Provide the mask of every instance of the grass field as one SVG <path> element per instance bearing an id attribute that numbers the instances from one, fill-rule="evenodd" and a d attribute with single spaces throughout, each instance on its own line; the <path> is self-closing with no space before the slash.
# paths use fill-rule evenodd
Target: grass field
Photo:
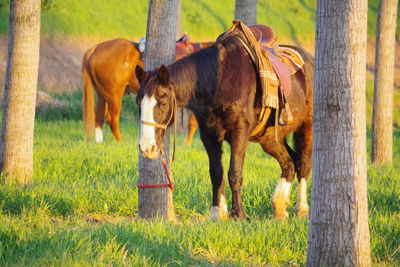
<path id="1" fill-rule="evenodd" d="M 123 37 L 136 40 L 145 35 L 147 19 L 148 0 L 120 0 L 116 1 L 102 0 L 53 0 L 54 5 L 48 10 L 42 11 L 42 33 L 48 35 L 77 36 L 99 36 L 108 38 Z M 258 0 L 258 23 L 267 24 L 273 26 L 281 40 L 298 42 L 311 41 L 314 35 L 314 24 L 316 0 L 298 0 L 280 1 Z M 209 40 L 213 39 L 230 26 L 234 15 L 234 0 L 217 1 L 213 0 L 182 0 L 182 31 L 197 39 Z M 371 36 L 375 33 L 376 17 L 379 0 L 369 0 L 368 25 L 368 31 Z M 0 33 L 6 33 L 8 28 L 8 11 L 7 0 L 0 0 L 0 4 L 5 3 L 0 9 Z M 396 36 L 400 35 L 400 31 L 398 27 Z M 400 20 L 399 15 L 398 24 Z"/>
<path id="2" fill-rule="evenodd" d="M 183 147 L 184 136 L 178 136 L 177 159 L 172 168 L 175 182 L 174 205 L 179 218 L 179 224 L 142 220 L 137 216 L 138 136 L 137 110 L 133 97 L 125 97 L 122 118 L 123 144 L 117 144 L 109 129 L 105 127 L 105 142 L 101 144 L 84 143 L 81 117 L 81 92 L 75 92 L 69 95 L 57 95 L 58 99 L 68 103 L 64 108 L 38 111 L 35 129 L 35 172 L 33 185 L 22 187 L 7 183 L 0 183 L 0 266 L 167 266 L 213 266 L 304 266 L 306 257 L 308 220 L 293 217 L 297 186 L 293 185 L 289 220 L 277 223 L 273 218 L 270 199 L 280 174 L 280 169 L 276 161 L 264 153 L 259 146 L 252 144 L 248 148 L 244 171 L 243 202 L 251 221 L 227 221 L 213 224 L 208 218 L 211 202 L 211 184 L 209 180 L 207 157 L 197 134 L 191 147 Z M 42 14 L 42 33 L 51 36 L 99 36 L 110 38 L 119 36 L 135 39 L 145 35 L 148 0 L 121 0 L 117 1 L 99 0 L 54 0 L 55 6 Z M 368 164 L 368 190 L 372 256 L 374 265 L 387 266 L 400 266 L 400 91 L 395 89 L 394 165 L 378 169 Z M 258 21 L 273 26 L 282 40 L 305 42 L 313 39 L 315 0 L 300 0 L 278 1 L 259 0 Z M 196 39 L 212 39 L 230 26 L 233 17 L 234 1 L 195 0 L 182 0 L 183 30 Z M 368 26 L 370 36 L 374 34 L 378 0 L 370 0 Z M 8 26 L 8 11 L 3 6 L 0 10 L 0 33 L 6 33 Z M 367 99 L 368 129 L 371 124 L 372 83 L 368 82 Z M 229 146 L 224 145 L 224 165 L 228 165 Z M 368 151 L 370 144 L 370 132 L 368 132 Z M 232 196 L 227 186 L 228 200 Z"/>
<path id="3" fill-rule="evenodd" d="M 293 217 L 297 183 L 293 188 L 291 198 L 293 204 L 290 208 L 291 217 L 287 221 L 279 223 L 273 220 L 270 199 L 280 174 L 280 169 L 275 160 L 263 153 L 258 145 L 252 144 L 248 149 L 244 172 L 243 202 L 251 221 L 228 221 L 214 224 L 208 219 L 211 202 L 211 187 L 208 174 L 207 156 L 197 135 L 191 148 L 182 146 L 185 137 L 178 136 L 177 159 L 172 168 L 176 189 L 174 195 L 175 210 L 179 217 L 179 224 L 164 223 L 159 221 L 145 221 L 137 218 L 137 177 L 138 155 L 137 144 L 138 136 L 137 111 L 133 97 L 125 97 L 122 121 L 123 144 L 117 144 L 107 126 L 104 144 L 83 143 L 80 103 L 80 93 L 58 97 L 69 103 L 68 108 L 61 110 L 40 110 L 37 115 L 35 135 L 35 176 L 33 185 L 24 187 L 8 184 L 0 184 L 0 266 L 28 265 L 43 266 L 112 266 L 126 265 L 149 266 L 207 266 L 212 264 L 233 266 L 254 265 L 285 266 L 303 266 L 306 258 L 308 220 Z M 379 169 L 368 165 L 370 224 L 373 263 L 385 266 L 398 266 L 400 262 L 400 128 L 395 129 L 394 166 Z M 227 167 L 229 147 L 224 145 L 224 162 Z"/>

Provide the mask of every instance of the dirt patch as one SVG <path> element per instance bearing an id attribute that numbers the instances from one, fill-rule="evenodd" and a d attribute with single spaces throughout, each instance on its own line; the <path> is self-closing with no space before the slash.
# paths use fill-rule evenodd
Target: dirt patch
<path id="1" fill-rule="evenodd" d="M 42 90 L 48 93 L 61 93 L 74 91 L 81 88 L 82 81 L 81 78 L 81 72 L 82 58 L 85 51 L 96 43 L 103 41 L 99 38 L 91 38 L 87 37 L 71 38 L 67 39 L 63 37 L 52 38 L 41 36 L 40 55 L 39 73 L 38 82 L 38 90 Z M 5 73 L 6 69 L 7 49 L 7 36 L 0 36 L 0 73 Z M 0 91 L 2 92 L 4 88 L 5 75 L 0 75 Z"/>
<path id="2" fill-rule="evenodd" d="M 36 107 L 39 108 L 43 109 L 48 108 L 62 108 L 67 106 L 67 104 L 66 102 L 62 102 L 55 99 L 45 92 L 40 90 L 38 92 L 37 90 Z"/>
<path id="3" fill-rule="evenodd" d="M 71 92 L 81 88 L 82 81 L 81 74 L 81 70 L 82 58 L 85 51 L 92 46 L 104 40 L 98 37 L 75 37 L 71 38 L 57 37 L 53 38 L 42 36 L 40 50 L 40 59 L 39 74 L 38 89 L 51 94 L 58 93 Z M 0 91 L 2 92 L 4 87 L 5 71 L 6 70 L 7 36 L 0 36 L 0 73 L 4 73 L 0 77 Z M 369 40 L 367 47 L 367 79 L 373 79 L 373 72 L 375 48 L 375 40 Z M 395 87 L 400 89 L 400 41 L 396 43 L 395 65 Z M 309 43 L 304 45 L 308 51 L 313 53 L 314 47 L 313 43 Z"/>

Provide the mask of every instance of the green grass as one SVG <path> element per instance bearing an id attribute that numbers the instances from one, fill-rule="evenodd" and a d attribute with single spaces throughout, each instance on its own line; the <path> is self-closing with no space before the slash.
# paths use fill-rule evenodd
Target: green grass
<path id="1" fill-rule="evenodd" d="M 134 1 L 128 0 L 111 1 L 107 0 L 53 0 L 54 5 L 48 10 L 42 11 L 42 33 L 49 35 L 64 35 L 69 36 L 80 35 L 99 36 L 109 38 L 124 37 L 136 40 L 145 35 L 146 31 L 148 0 L 138 0 Z M 309 41 L 313 39 L 315 31 L 314 25 L 316 0 L 301 0 L 277 1 L 259 0 L 258 9 L 258 23 L 268 24 L 274 27 L 281 40 L 291 40 L 295 42 Z M 234 14 L 234 0 L 215 1 L 211 0 L 182 0 L 182 18 L 183 22 L 182 31 L 197 39 L 209 40 L 214 39 L 231 25 Z M 376 17 L 378 6 L 378 0 L 369 0 L 368 31 L 371 37 L 375 33 Z M 8 28 L 8 6 L 0 7 L 0 33 L 6 33 Z M 399 36 L 400 28 L 397 27 L 397 36 Z M 0 4 L 4 2 L 8 0 L 0 0 Z M 400 25 L 400 15 L 397 21 Z"/>
<path id="2" fill-rule="evenodd" d="M 367 101 L 366 109 L 367 123 L 367 127 L 371 128 L 372 126 L 373 103 L 374 91 L 374 84 L 373 80 L 367 80 L 366 87 L 366 103 Z M 394 87 L 393 94 L 393 122 L 394 126 L 399 127 L 400 127 L 400 90 L 395 88 Z"/>
<path id="3" fill-rule="evenodd" d="M 64 111 L 48 110 L 38 110 L 35 131 L 35 151 L 34 155 L 35 169 L 33 185 L 22 187 L 7 183 L 0 184 L 0 266 L 26 265 L 43 266 L 111 266 L 127 265 L 140 266 L 206 266 L 214 264 L 225 266 L 261 265 L 280 266 L 303 266 L 306 258 L 308 220 L 293 217 L 297 187 L 295 183 L 291 195 L 292 205 L 289 209 L 291 216 L 287 221 L 278 223 L 273 220 L 270 198 L 280 174 L 280 169 L 276 161 L 264 153 L 258 145 L 252 143 L 248 149 L 244 172 L 243 201 L 251 221 L 228 221 L 214 224 L 208 220 L 211 201 L 211 188 L 208 172 L 207 156 L 197 135 L 191 148 L 183 146 L 184 136 L 178 136 L 177 159 L 172 168 L 175 181 L 174 203 L 179 219 L 179 224 L 164 223 L 156 220 L 150 222 L 139 219 L 137 215 L 137 201 L 138 154 L 137 143 L 138 137 L 137 110 L 133 97 L 125 97 L 122 121 L 123 144 L 117 144 L 107 126 L 104 131 L 106 141 L 102 144 L 84 143 L 79 94 L 57 96 L 70 104 Z M 372 256 L 374 264 L 381 264 L 385 266 L 396 266 L 400 264 L 400 157 L 400 129 L 395 127 L 394 140 L 394 166 L 379 168 L 368 166 L 369 196 L 369 207 Z M 224 145 L 224 163 L 227 167 L 229 147 Z M 227 186 L 227 196 L 230 200 L 230 191 Z"/>

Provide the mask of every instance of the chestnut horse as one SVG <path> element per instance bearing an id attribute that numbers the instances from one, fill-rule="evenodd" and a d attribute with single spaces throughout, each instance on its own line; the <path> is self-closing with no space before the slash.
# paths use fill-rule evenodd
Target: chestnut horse
<path id="1" fill-rule="evenodd" d="M 286 209 L 288 205 L 291 186 L 296 174 L 299 181 L 299 190 L 296 211 L 299 216 L 306 216 L 308 212 L 306 193 L 306 180 L 310 174 L 312 145 L 312 118 L 313 58 L 300 47 L 292 47 L 303 57 L 305 64 L 292 77 L 292 88 L 287 97 L 294 119 L 292 124 L 280 125 L 275 123 L 275 110 L 273 110 L 263 131 L 255 137 L 250 134 L 257 125 L 261 107 L 262 90 L 254 63 L 236 36 L 229 36 L 207 48 L 203 49 L 166 66 L 163 65 L 155 71 L 145 72 L 140 66 L 136 67 L 136 74 L 141 85 L 136 100 L 141 109 L 140 151 L 146 157 L 152 159 L 157 158 L 161 150 L 166 127 L 173 123 L 175 106 L 188 108 L 193 111 L 199 126 L 200 136 L 209 158 L 209 169 L 212 185 L 212 199 L 211 218 L 215 220 L 226 218 L 228 213 L 225 195 L 225 184 L 223 176 L 222 155 L 222 143 L 225 139 L 231 145 L 231 152 L 228 179 L 232 194 L 232 203 L 231 216 L 235 218 L 245 218 L 241 194 L 243 178 L 243 167 L 246 149 L 249 141 L 259 143 L 264 151 L 274 157 L 280 164 L 282 171 L 281 178 L 272 197 L 275 218 L 284 218 L 288 216 Z M 294 150 L 287 144 L 286 138 L 290 133 L 294 133 Z"/>
<path id="2" fill-rule="evenodd" d="M 107 41 L 99 44 L 87 50 L 83 58 L 82 70 L 83 84 L 83 116 L 85 131 L 85 139 L 91 140 L 95 134 L 95 141 L 98 143 L 103 141 L 102 125 L 106 120 L 118 142 L 122 142 L 122 138 L 119 127 L 119 122 L 123 95 L 137 92 L 139 88 L 139 84 L 136 78 L 134 70 L 136 65 L 143 66 L 143 62 L 137 43 L 124 39 L 120 38 Z M 191 43 L 189 37 L 185 35 L 176 42 L 176 59 L 181 58 L 204 47 L 211 45 L 213 43 Z M 94 110 L 94 89 L 97 94 L 97 103 L 95 113 Z"/>

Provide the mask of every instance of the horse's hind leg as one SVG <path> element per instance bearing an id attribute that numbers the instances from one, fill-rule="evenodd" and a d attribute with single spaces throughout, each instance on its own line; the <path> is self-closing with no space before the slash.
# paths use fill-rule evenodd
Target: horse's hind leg
<path id="1" fill-rule="evenodd" d="M 190 116 L 188 126 L 188 131 L 187 136 L 185 141 L 185 145 L 190 145 L 192 141 L 193 137 L 197 127 L 197 121 L 193 113 L 191 113 Z"/>
<path id="2" fill-rule="evenodd" d="M 105 118 L 106 108 L 106 102 L 104 98 L 101 94 L 97 93 L 98 99 L 96 107 L 95 116 L 95 142 L 98 143 L 102 143 L 103 141 L 103 137 L 102 126 L 104 122 Z"/>
<path id="3" fill-rule="evenodd" d="M 122 96 L 111 99 L 108 103 L 108 115 L 106 116 L 109 116 L 107 123 L 108 122 L 113 134 L 119 143 L 122 142 L 122 138 L 119 127 L 120 116 L 122 100 Z"/>
<path id="4" fill-rule="evenodd" d="M 299 183 L 298 195 L 297 199 L 296 210 L 296 214 L 299 216 L 304 217 L 308 216 L 309 211 L 309 207 L 307 201 L 307 179 L 309 176 L 311 169 L 312 143 L 312 127 L 305 124 L 294 134 L 294 138 L 295 144 L 296 149 L 297 159 L 295 163 L 296 171 Z"/>
<path id="5" fill-rule="evenodd" d="M 275 219 L 282 219 L 288 217 L 289 215 L 286 209 L 290 204 L 290 197 L 291 185 L 293 181 L 295 173 L 295 168 L 293 160 L 288 151 L 285 144 L 285 141 L 283 140 L 278 143 L 273 139 L 272 140 L 260 143 L 264 151 L 274 157 L 279 163 L 281 167 L 282 171 L 281 178 L 278 184 L 272 197 L 272 204 L 274 212 Z"/>
<path id="6" fill-rule="evenodd" d="M 247 129 L 247 127 L 237 127 L 238 130 L 231 133 L 230 139 L 231 149 L 230 166 L 228 174 L 229 182 L 230 187 L 232 192 L 232 217 L 242 219 L 246 217 L 243 207 L 242 202 L 242 198 L 241 194 L 243 179 L 243 166 L 245 155 L 246 150 L 248 142 L 248 137 L 247 132 L 239 129 Z"/>
<path id="7" fill-rule="evenodd" d="M 205 127 L 200 127 L 200 133 L 201 139 L 206 149 L 208 155 L 209 161 L 209 171 L 213 188 L 212 208 L 211 209 L 210 216 L 213 221 L 223 220 L 228 218 L 227 202 L 225 196 L 225 183 L 223 177 L 223 168 L 221 159 L 222 153 L 221 142 L 217 140 L 217 138 L 215 135 L 209 134 Z"/>

